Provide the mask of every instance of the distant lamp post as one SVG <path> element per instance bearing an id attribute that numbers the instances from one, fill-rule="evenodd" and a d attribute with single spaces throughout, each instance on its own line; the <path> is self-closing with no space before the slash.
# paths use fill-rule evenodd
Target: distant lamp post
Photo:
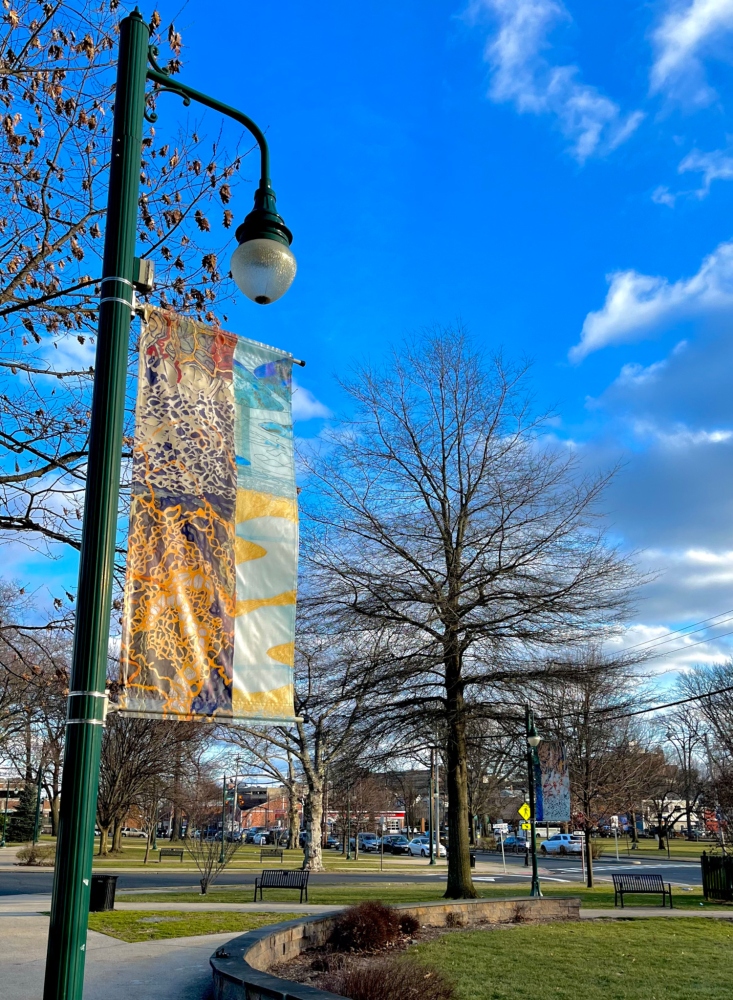
<path id="1" fill-rule="evenodd" d="M 2 836 L 0 840 L 0 847 L 6 847 L 9 801 L 10 783 L 10 779 L 8 776 L 6 783 L 6 794 L 4 812 L 4 818 Z"/>
<path id="2" fill-rule="evenodd" d="M 37 780 L 37 795 L 33 839 L 33 844 L 37 844 L 40 838 L 41 824 L 42 792 L 42 779 L 43 775 L 42 768 L 39 764 Z"/>
<path id="3" fill-rule="evenodd" d="M 542 897 L 538 872 L 536 837 L 535 773 L 536 749 L 542 739 L 537 732 L 534 721 L 533 712 L 529 705 L 525 705 L 525 721 L 527 748 L 528 783 L 529 795 L 530 819 L 530 844 L 532 868 L 531 897 Z"/>

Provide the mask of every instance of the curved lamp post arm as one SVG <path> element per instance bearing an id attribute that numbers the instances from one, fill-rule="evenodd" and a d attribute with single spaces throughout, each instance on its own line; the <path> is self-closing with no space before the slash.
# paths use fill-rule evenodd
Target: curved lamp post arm
<path id="1" fill-rule="evenodd" d="M 146 78 L 159 85 L 161 90 L 179 95 L 187 106 L 193 100 L 233 119 L 248 129 L 257 142 L 260 150 L 261 166 L 260 188 L 270 188 L 269 163 L 269 148 L 264 134 L 254 121 L 242 112 L 173 78 L 157 64 L 156 57 L 158 53 L 156 46 L 149 46 L 148 59 L 151 68 L 147 69 Z M 150 120 L 155 120 L 155 113 L 147 112 L 146 117 Z"/>

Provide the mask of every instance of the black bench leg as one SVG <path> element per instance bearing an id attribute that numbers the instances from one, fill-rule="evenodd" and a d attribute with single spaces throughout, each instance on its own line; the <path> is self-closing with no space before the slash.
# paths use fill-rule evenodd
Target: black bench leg
<path id="1" fill-rule="evenodd" d="M 670 909 L 674 908 L 673 907 L 672 896 L 671 884 L 672 883 L 668 884 L 668 890 L 670 902 Z"/>

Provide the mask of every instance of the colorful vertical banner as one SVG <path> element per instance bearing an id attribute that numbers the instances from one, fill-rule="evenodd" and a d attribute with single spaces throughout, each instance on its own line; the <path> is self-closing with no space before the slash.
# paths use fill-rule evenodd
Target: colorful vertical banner
<path id="1" fill-rule="evenodd" d="M 570 792 L 568 768 L 563 743 L 555 741 L 542 741 L 535 750 L 535 774 L 536 798 L 535 809 L 537 822 L 558 823 L 570 822 Z"/>
<path id="2" fill-rule="evenodd" d="M 288 722 L 293 720 L 293 668 L 298 532 L 292 428 L 290 355 L 169 312 L 149 309 L 142 326 L 132 474 L 132 489 L 122 645 L 120 710 L 134 716 L 184 720 Z"/>

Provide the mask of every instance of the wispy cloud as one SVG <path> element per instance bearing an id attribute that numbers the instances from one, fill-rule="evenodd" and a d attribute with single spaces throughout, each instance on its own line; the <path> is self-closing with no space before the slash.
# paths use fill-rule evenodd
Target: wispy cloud
<path id="1" fill-rule="evenodd" d="M 303 421 L 318 418 L 330 418 L 333 414 L 328 407 L 317 399 L 310 390 L 298 385 L 295 379 L 293 379 L 292 411 L 294 420 Z"/>
<path id="2" fill-rule="evenodd" d="M 650 75 L 651 93 L 662 93 L 684 104 L 702 106 L 710 104 L 717 96 L 715 91 L 707 82 L 703 61 L 706 56 L 727 56 L 721 45 L 721 39 L 733 30 L 733 0 L 668 0 L 667 11 L 652 34 L 655 56 Z"/>
<path id="3" fill-rule="evenodd" d="M 702 200 L 709 194 L 712 183 L 716 180 L 733 180 L 733 158 L 728 150 L 714 150 L 708 153 L 694 148 L 680 163 L 678 167 L 678 174 L 691 173 L 702 173 L 702 185 L 696 189 L 673 192 L 667 186 L 660 186 L 652 194 L 652 200 L 656 203 L 674 207 L 679 197 L 692 197 Z"/>
<path id="4" fill-rule="evenodd" d="M 588 313 L 583 324 L 580 342 L 570 350 L 569 359 L 577 363 L 594 351 L 613 344 L 627 343 L 643 339 L 665 324 L 669 324 L 733 307 L 733 241 L 720 244 L 702 263 L 697 273 L 691 277 L 672 282 L 664 277 L 645 275 L 633 270 L 615 272 L 608 277 L 610 285 L 604 305 L 600 310 Z"/>
<path id="5" fill-rule="evenodd" d="M 555 65 L 542 54 L 549 46 L 548 35 L 558 22 L 569 21 L 570 16 L 559 0 L 471 0 L 467 14 L 475 23 L 489 16 L 499 26 L 485 47 L 485 58 L 492 72 L 489 96 L 493 101 L 512 103 L 520 113 L 554 116 L 561 133 L 572 142 L 571 152 L 581 163 L 590 156 L 607 152 L 624 142 L 638 126 L 643 117 L 641 111 L 623 115 L 618 105 L 597 90 L 579 79 L 580 69 L 575 65 Z"/>

